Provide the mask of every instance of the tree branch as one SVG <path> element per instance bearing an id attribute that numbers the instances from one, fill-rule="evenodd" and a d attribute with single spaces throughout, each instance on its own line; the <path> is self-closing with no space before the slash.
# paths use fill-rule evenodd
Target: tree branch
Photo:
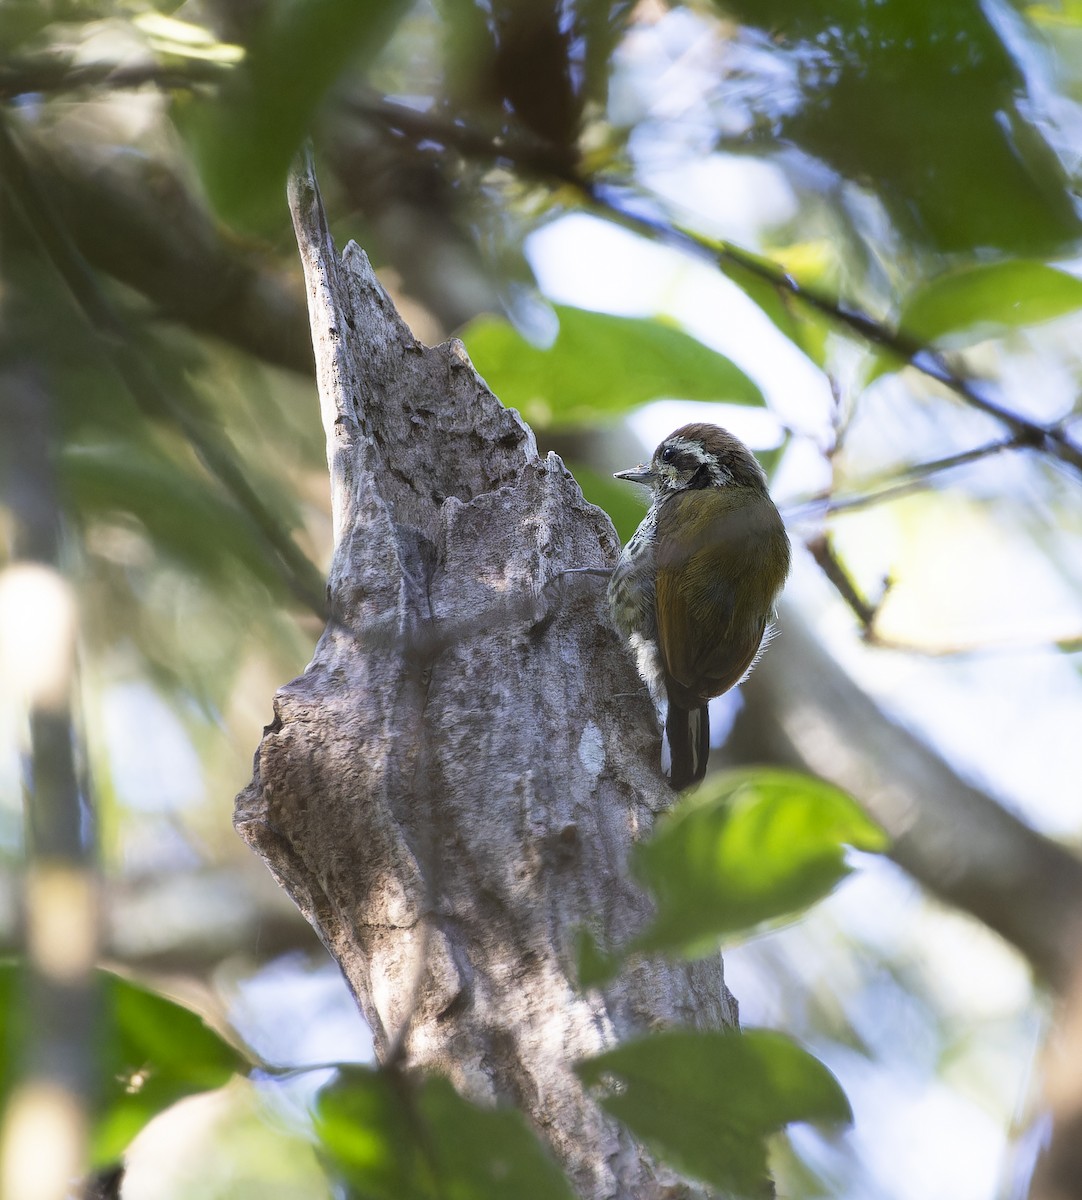
<path id="1" fill-rule="evenodd" d="M 714 242 L 664 220 L 638 213 L 615 197 L 635 191 L 629 184 L 586 177 L 553 148 L 546 148 L 521 131 L 495 136 L 459 121 L 449 121 L 381 98 L 377 100 L 354 100 L 354 106 L 367 117 L 382 121 L 415 137 L 441 140 L 468 156 L 511 162 L 531 175 L 573 187 L 589 206 L 629 229 L 717 264 L 735 267 L 804 304 L 838 326 L 897 357 L 921 373 L 945 386 L 973 407 L 994 417 L 1009 430 L 1014 441 L 1049 453 L 1082 475 L 1082 449 L 1060 427 L 1044 425 L 1011 410 L 988 394 L 987 386 L 953 369 L 941 351 L 818 290 L 801 284 L 788 272 L 732 244 Z"/>
<path id="2" fill-rule="evenodd" d="M 125 90 L 153 85 L 163 90 L 190 90 L 202 84 L 221 82 L 228 72 L 229 66 L 208 60 L 191 58 L 178 66 L 165 66 L 159 63 L 123 64 L 104 62 L 77 63 L 54 55 L 8 60 L 0 63 L 0 100 L 8 100 L 31 94 L 55 95 L 90 89 Z"/>
<path id="3" fill-rule="evenodd" d="M 928 479 L 956 468 L 1007 451 L 1021 448 L 1022 444 L 1014 437 L 998 439 L 970 449 L 906 467 L 896 474 L 869 484 L 850 493 L 840 494 L 827 490 L 804 501 L 788 505 L 782 510 L 787 523 L 864 509 L 900 498 L 920 489 Z"/>
<path id="4" fill-rule="evenodd" d="M 27 137 L 24 131 L 25 156 L 79 253 L 92 265 L 145 296 L 164 317 L 179 321 L 197 333 L 211 335 L 265 362 L 310 377 L 314 369 L 302 291 L 293 278 L 268 265 L 268 253 L 229 237 L 168 165 L 129 156 L 102 157 L 86 147 L 62 145 L 55 138 L 47 145 L 42 137 Z"/>

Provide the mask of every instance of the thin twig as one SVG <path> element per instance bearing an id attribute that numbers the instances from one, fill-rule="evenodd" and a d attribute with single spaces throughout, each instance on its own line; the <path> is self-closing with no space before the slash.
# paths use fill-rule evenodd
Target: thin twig
<path id="1" fill-rule="evenodd" d="M 452 147 L 468 158 L 488 158 L 509 163 L 538 180 L 557 180 L 581 192 L 586 185 L 567 153 L 521 127 L 512 130 L 480 128 L 477 124 L 414 108 L 373 93 L 359 93 L 344 99 L 341 104 L 348 111 L 366 120 L 378 122 L 393 132 L 402 133 L 415 143 L 430 141 Z"/>
<path id="2" fill-rule="evenodd" d="M 871 344 L 890 352 L 921 373 L 948 388 L 974 408 L 995 418 L 1009 429 L 1016 443 L 1044 451 L 1064 462 L 1082 476 L 1082 448 L 1070 439 L 1061 428 L 1044 425 L 1009 409 L 987 396 L 980 383 L 951 369 L 941 351 L 813 289 L 801 285 L 787 272 L 773 266 L 728 243 L 716 245 L 695 234 L 623 211 L 606 202 L 600 205 L 628 226 L 637 228 L 675 245 L 698 250 L 720 265 L 727 263 L 736 266 L 777 289 L 786 292 L 833 322 L 842 326 Z"/>
<path id="3" fill-rule="evenodd" d="M 908 365 L 951 390 L 968 404 L 1004 423 L 1016 441 L 1051 454 L 1082 474 L 1082 449 L 1061 428 L 1046 426 L 1009 409 L 990 397 L 979 382 L 952 369 L 941 351 L 828 295 L 798 282 L 790 273 L 728 242 L 715 242 L 668 222 L 636 212 L 615 198 L 619 194 L 635 195 L 634 189 L 625 183 L 590 180 L 560 154 L 518 131 L 494 136 L 463 121 L 452 121 L 381 98 L 377 100 L 353 99 L 349 107 L 367 118 L 379 120 L 417 140 L 428 139 L 455 147 L 465 155 L 511 162 L 531 174 L 574 187 L 586 204 L 627 228 L 700 257 L 706 257 L 716 265 L 737 267 L 779 291 L 791 296 L 849 332 L 903 360 Z"/>
<path id="4" fill-rule="evenodd" d="M 872 629 L 864 639 L 867 644 L 882 649 L 893 650 L 929 658 L 978 658 L 1027 653 L 1039 650 L 1053 650 L 1067 654 L 1082 653 L 1082 632 L 1045 639 L 1024 639 L 1016 638 L 965 643 L 923 644 L 907 640 L 885 637 Z"/>
<path id="5" fill-rule="evenodd" d="M 822 534 L 806 540 L 805 546 L 824 574 L 859 620 L 866 638 L 871 636 L 876 618 L 890 586 L 889 579 L 884 581 L 883 591 L 879 599 L 873 603 L 862 596 L 834 551 L 829 535 Z"/>
<path id="6" fill-rule="evenodd" d="M 968 450 L 908 467 L 896 477 L 887 479 L 876 489 L 838 495 L 828 491 L 783 509 L 783 514 L 787 522 L 795 522 L 814 517 L 823 517 L 841 512 L 854 511 L 897 499 L 920 489 L 930 477 L 987 457 L 1024 446 L 1017 438 L 1011 437 L 996 440 Z"/>

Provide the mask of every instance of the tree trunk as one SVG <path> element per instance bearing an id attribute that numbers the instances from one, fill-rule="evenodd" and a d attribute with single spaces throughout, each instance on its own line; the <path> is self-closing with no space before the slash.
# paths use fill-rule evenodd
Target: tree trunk
<path id="1" fill-rule="evenodd" d="M 431 349 L 413 339 L 355 244 L 337 258 L 313 176 L 295 177 L 290 198 L 307 281 L 332 488 L 335 542 L 328 592 L 331 620 L 304 675 L 281 689 L 256 758 L 254 781 L 238 798 L 235 822 L 334 954 L 374 1034 L 378 1056 L 442 1072 L 474 1099 L 517 1105 L 549 1141 L 582 1196 L 648 1198 L 685 1194 L 582 1089 L 572 1063 L 637 1031 L 670 1023 L 709 1027 L 736 1023 L 736 1004 L 724 986 L 720 958 L 688 966 L 642 961 L 602 991 L 578 991 L 574 967 L 576 930 L 585 925 L 603 946 L 624 942 L 646 921 L 650 903 L 629 877 L 629 852 L 672 798 L 658 769 L 659 728 L 648 697 L 604 615 L 603 581 L 582 575 L 548 587 L 565 568 L 613 564 L 619 546 L 609 519 L 585 499 L 558 457 L 539 458 L 530 429 L 487 390 L 457 340 Z"/>

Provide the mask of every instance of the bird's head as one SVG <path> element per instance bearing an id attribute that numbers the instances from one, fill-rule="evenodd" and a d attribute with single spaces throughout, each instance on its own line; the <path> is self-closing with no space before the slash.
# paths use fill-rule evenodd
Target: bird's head
<path id="1" fill-rule="evenodd" d="M 703 423 L 688 424 L 673 432 L 659 444 L 649 464 L 616 473 L 615 477 L 652 487 L 655 503 L 681 491 L 709 488 L 746 487 L 762 490 L 766 487 L 765 474 L 752 453 L 738 438 L 719 426 Z"/>

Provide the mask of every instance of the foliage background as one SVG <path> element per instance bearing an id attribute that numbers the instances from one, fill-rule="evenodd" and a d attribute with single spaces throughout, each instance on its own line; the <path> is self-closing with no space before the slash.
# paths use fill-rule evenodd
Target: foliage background
<path id="1" fill-rule="evenodd" d="M 607 478 L 692 414 L 727 423 L 763 453 L 800 553 L 788 600 L 870 698 L 1043 835 L 1075 848 L 1080 814 L 1077 766 L 1082 565 L 1078 495 L 1080 27 L 1077 5 L 844 0 L 668 5 L 287 0 L 175 4 L 7 0 L 0 9 L 4 530 L 8 567 L 25 557 L 28 505 L 60 530 L 53 557 L 78 600 L 77 768 L 94 813 L 104 955 L 233 1024 L 256 1054 L 279 1065 L 366 1057 L 364 1036 L 332 967 L 231 831 L 229 798 L 243 785 L 275 685 L 302 670 L 321 625 L 310 605 L 329 555 L 324 455 L 283 179 L 302 138 L 310 134 L 338 240 L 354 237 L 372 254 L 419 336 L 433 342 L 458 331 L 497 394 L 520 410 L 628 535 L 642 508 Z M 957 1198 L 1024 1194 L 1043 1109 L 1039 1048 L 1051 1025 L 1049 1002 L 1020 956 L 973 918 L 929 902 L 894 865 L 862 859 L 858 875 L 799 923 L 727 952 L 727 965 L 746 1020 L 795 1033 L 835 1071 L 857 1115 L 853 1132 L 825 1143 L 799 1129 L 774 1158 L 784 1195 Z M 179 1105 L 145 1131 L 145 1158 L 133 1151 L 125 1195 L 195 1195 L 188 1161 L 197 1145 L 203 1195 L 328 1195 L 308 1109 L 319 1075 L 269 1075 Z M 20 798 L 32 754 L 15 682 L 20 651 L 51 639 L 1 587 L 6 679 L 0 691 L 0 938 L 20 951 L 20 882 L 35 853 Z M 13 999 L 3 1012 L 9 1045 L 19 1028 Z"/>

